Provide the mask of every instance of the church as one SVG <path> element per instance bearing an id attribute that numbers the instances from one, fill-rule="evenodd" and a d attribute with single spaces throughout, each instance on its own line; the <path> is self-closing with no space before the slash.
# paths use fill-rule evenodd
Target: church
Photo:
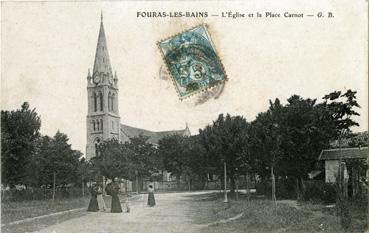
<path id="1" fill-rule="evenodd" d="M 122 142 L 130 141 L 130 138 L 143 135 L 148 137 L 148 142 L 156 146 L 158 145 L 158 141 L 165 136 L 176 134 L 186 136 L 190 136 L 190 132 L 188 126 L 181 130 L 177 130 L 156 132 L 121 124 L 118 103 L 118 77 L 116 72 L 113 73 L 111 66 L 104 29 L 102 14 L 96 50 L 93 70 L 91 75 L 90 69 L 88 72 L 87 81 L 88 107 L 88 111 L 86 121 L 87 136 L 86 153 L 86 158 L 90 159 L 96 155 L 99 144 L 106 140 L 114 138 Z"/>

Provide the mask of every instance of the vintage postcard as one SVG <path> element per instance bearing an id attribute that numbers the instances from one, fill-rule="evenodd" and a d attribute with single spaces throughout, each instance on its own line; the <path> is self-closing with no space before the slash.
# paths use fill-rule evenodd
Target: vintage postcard
<path id="1" fill-rule="evenodd" d="M 295 232 L 362 233 L 368 230 L 368 199 L 369 191 L 368 145 L 368 2 L 363 0 L 351 1 L 312 0 L 220 1 L 1 1 L 1 232 L 18 233 L 32 232 L 53 233 L 85 232 L 90 233 L 146 233 Z"/>

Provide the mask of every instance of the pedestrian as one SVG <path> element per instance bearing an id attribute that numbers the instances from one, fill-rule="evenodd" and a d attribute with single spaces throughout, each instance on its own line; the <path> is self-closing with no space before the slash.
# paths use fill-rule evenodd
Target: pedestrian
<path id="1" fill-rule="evenodd" d="M 155 206 L 156 202 L 155 204 L 154 189 L 152 185 L 149 185 L 148 190 L 148 202 L 147 204 L 151 207 Z"/>
<path id="2" fill-rule="evenodd" d="M 106 209 L 105 200 L 104 202 L 103 195 L 103 189 L 102 184 L 100 181 L 97 186 L 97 200 L 99 208 L 101 211 L 105 211 Z"/>
<path id="3" fill-rule="evenodd" d="M 113 182 L 111 183 L 110 184 L 109 192 L 112 197 L 111 206 L 111 213 L 121 213 L 122 211 L 121 205 L 120 202 L 118 195 L 119 194 L 120 186 L 119 188 L 118 178 L 114 178 Z"/>
<path id="4" fill-rule="evenodd" d="M 93 212 L 97 212 L 99 209 L 97 199 L 97 188 L 96 183 L 92 183 L 90 189 L 91 198 L 89 204 L 89 205 L 87 210 Z"/>

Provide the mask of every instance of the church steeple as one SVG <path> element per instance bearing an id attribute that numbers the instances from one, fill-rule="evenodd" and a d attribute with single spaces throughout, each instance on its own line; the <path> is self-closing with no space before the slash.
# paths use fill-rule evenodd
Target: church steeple
<path id="1" fill-rule="evenodd" d="M 100 28 L 97 45 L 94 64 L 93 72 L 93 76 L 94 76 L 98 73 L 103 73 L 109 76 L 112 76 L 112 71 L 107 45 L 103 22 L 103 16 L 101 12 L 101 19 Z"/>

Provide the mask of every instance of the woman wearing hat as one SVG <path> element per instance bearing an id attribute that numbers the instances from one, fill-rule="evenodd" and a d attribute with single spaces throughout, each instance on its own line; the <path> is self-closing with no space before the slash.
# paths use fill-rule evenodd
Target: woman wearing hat
<path id="1" fill-rule="evenodd" d="M 95 181 L 93 184 L 92 182 L 90 189 L 91 197 L 88 208 L 87 210 L 93 212 L 97 212 L 99 209 L 97 199 L 97 194 L 98 192 L 97 187 Z"/>
<path id="2" fill-rule="evenodd" d="M 103 189 L 102 184 L 100 181 L 97 185 L 97 198 L 98 206 L 101 211 L 105 211 L 106 208 L 104 199 L 103 198 Z"/>
<path id="3" fill-rule="evenodd" d="M 112 197 L 111 208 L 111 212 L 114 213 L 121 213 L 122 211 L 121 205 L 120 202 L 118 195 L 119 194 L 120 186 L 119 188 L 118 178 L 114 178 L 114 180 L 111 184 L 110 189 L 110 194 Z"/>
<path id="4" fill-rule="evenodd" d="M 148 205 L 151 207 L 155 206 L 156 202 L 155 204 L 154 190 L 153 185 L 150 184 L 148 187 Z"/>

